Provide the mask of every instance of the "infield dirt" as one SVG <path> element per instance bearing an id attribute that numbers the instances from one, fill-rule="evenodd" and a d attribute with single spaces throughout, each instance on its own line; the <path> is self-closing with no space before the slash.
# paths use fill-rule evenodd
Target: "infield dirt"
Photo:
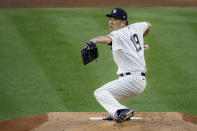
<path id="1" fill-rule="evenodd" d="M 131 120 L 120 124 L 113 121 L 95 120 L 91 120 L 88 118 L 95 117 L 103 117 L 107 115 L 107 113 L 99 112 L 101 113 L 95 112 L 53 112 L 49 113 L 21 118 L 14 119 L 10 120 L 0 121 L 0 131 L 30 131 L 28 130 L 37 131 L 93 131 L 128 131 L 132 130 L 139 131 L 197 131 L 197 116 L 196 116 L 174 112 L 143 112 L 135 113 L 135 115 L 143 118 L 139 120 Z M 138 7 L 166 6 L 191 7 L 197 7 L 197 1 L 195 0 L 148 0 L 107 0 L 109 1 L 101 0 L 85 0 L 82 2 L 79 0 L 71 1 L 73 0 L 63 0 L 61 1 L 49 0 L 0 0 L 0 8 L 25 8 L 56 7 L 70 7 L 68 8 L 77 7 Z"/>
<path id="2" fill-rule="evenodd" d="M 130 130 L 139 131 L 197 131 L 197 116 L 188 115 L 186 114 L 182 114 L 175 112 L 141 112 L 135 113 L 135 117 L 140 117 L 143 119 L 135 120 L 130 120 L 123 123 L 116 123 L 115 121 L 97 120 L 90 120 L 90 118 L 95 117 L 103 117 L 107 115 L 107 113 L 99 112 L 51 112 L 51 113 L 21 118 L 9 120 L 4 121 L 0 122 L 0 130 L 3 131 L 30 131 L 28 130 L 35 131 L 132 131 Z"/>

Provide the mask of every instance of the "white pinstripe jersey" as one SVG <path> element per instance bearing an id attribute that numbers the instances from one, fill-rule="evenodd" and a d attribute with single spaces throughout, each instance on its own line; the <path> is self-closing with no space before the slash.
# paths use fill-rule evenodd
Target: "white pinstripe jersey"
<path id="1" fill-rule="evenodd" d="M 143 35 L 146 30 L 147 30 L 148 26 L 147 22 L 139 22 L 127 26 L 121 29 L 111 32 L 108 36 L 112 38 L 112 52 L 114 60 L 118 67 L 117 75 L 118 74 L 129 72 L 142 72 L 146 73 L 146 66 L 144 56 L 144 50 L 143 46 L 144 42 Z"/>

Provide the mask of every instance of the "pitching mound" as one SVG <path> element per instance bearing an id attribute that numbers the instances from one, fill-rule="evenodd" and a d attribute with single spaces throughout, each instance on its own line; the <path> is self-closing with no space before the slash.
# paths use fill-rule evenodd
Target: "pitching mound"
<path id="1" fill-rule="evenodd" d="M 106 113 L 84 112 L 53 112 L 44 114 L 15 119 L 12 120 L 0 121 L 0 131 L 30 131 L 28 130 L 36 131 L 93 131 L 91 130 L 98 131 L 129 131 L 133 130 L 138 131 L 197 131 L 197 116 L 194 116 L 186 114 L 182 114 L 175 112 L 143 112 L 135 113 L 134 117 L 135 119 L 121 123 L 117 123 L 114 121 L 96 120 L 92 120 L 89 118 L 99 118 L 103 117 L 107 115 Z"/>

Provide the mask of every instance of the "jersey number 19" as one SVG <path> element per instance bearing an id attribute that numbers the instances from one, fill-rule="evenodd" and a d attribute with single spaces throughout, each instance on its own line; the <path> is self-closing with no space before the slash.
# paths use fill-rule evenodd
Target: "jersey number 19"
<path id="1" fill-rule="evenodd" d="M 142 49 L 142 48 L 139 41 L 137 34 L 135 34 L 130 37 L 130 38 L 135 47 L 137 52 L 141 51 Z"/>

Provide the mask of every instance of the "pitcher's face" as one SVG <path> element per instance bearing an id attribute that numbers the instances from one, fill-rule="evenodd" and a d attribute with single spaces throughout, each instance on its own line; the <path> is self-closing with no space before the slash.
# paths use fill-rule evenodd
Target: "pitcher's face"
<path id="1" fill-rule="evenodd" d="M 109 27 L 110 31 L 114 31 L 122 28 L 126 26 L 126 23 L 125 22 L 127 21 L 119 19 L 118 18 L 110 17 L 109 22 Z"/>

